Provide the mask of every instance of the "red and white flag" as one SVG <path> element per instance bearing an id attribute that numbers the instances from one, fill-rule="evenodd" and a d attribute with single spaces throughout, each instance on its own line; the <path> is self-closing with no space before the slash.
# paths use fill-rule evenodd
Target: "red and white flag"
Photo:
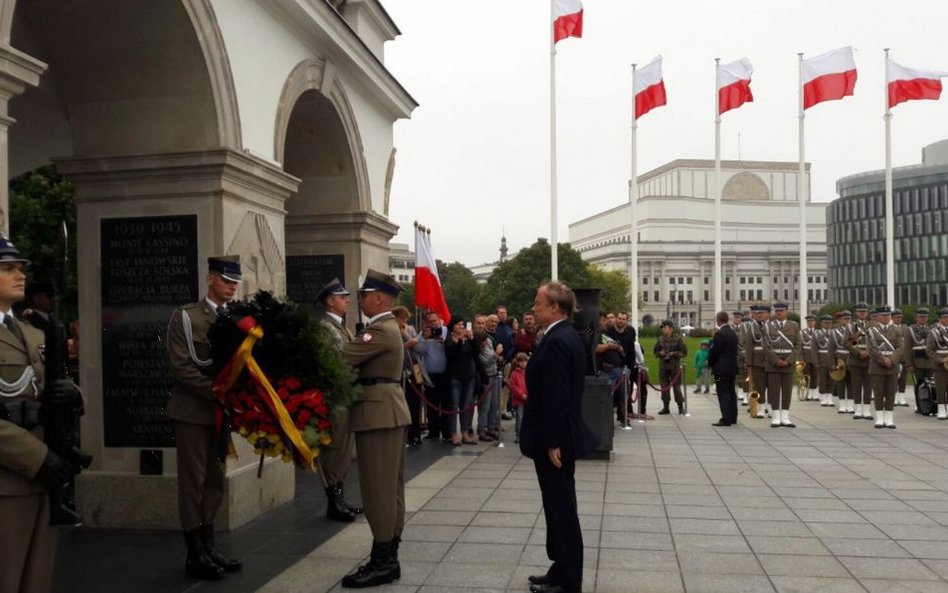
<path id="1" fill-rule="evenodd" d="M 939 100 L 942 90 L 941 78 L 948 76 L 946 72 L 916 69 L 902 66 L 889 59 L 887 73 L 888 99 L 889 108 L 910 100 Z"/>
<path id="2" fill-rule="evenodd" d="M 553 34 L 554 44 L 568 37 L 582 37 L 583 19 L 583 8 L 580 0 L 552 0 L 553 4 Z"/>
<path id="3" fill-rule="evenodd" d="M 450 319 L 450 315 L 438 273 L 436 262 L 431 250 L 429 234 L 416 226 L 415 245 L 416 262 L 415 267 L 415 302 L 417 307 L 436 312 L 445 323 Z"/>
<path id="4" fill-rule="evenodd" d="M 666 105 L 666 94 L 662 71 L 662 57 L 658 56 L 650 63 L 635 71 L 633 82 L 633 90 L 635 106 L 635 119 L 639 118 L 654 108 Z"/>
<path id="5" fill-rule="evenodd" d="M 852 96 L 857 78 L 857 74 L 852 47 L 843 47 L 803 61 L 803 91 L 804 99 L 803 108 L 806 109 L 824 101 L 841 99 L 846 96 Z"/>
<path id="6" fill-rule="evenodd" d="M 747 102 L 753 102 L 753 97 L 750 86 L 753 69 L 751 62 L 745 57 L 740 60 L 719 66 L 718 85 L 718 100 L 719 114 L 735 109 Z"/>

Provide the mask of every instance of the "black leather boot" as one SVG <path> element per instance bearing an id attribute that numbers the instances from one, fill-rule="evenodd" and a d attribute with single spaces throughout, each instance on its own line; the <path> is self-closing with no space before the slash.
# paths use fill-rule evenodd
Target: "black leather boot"
<path id="1" fill-rule="evenodd" d="M 371 555 L 368 563 L 359 567 L 353 572 L 345 576 L 342 580 L 342 587 L 347 588 L 363 588 L 392 583 L 396 578 L 396 565 L 392 560 L 392 542 L 373 542 Z"/>
<path id="2" fill-rule="evenodd" d="M 206 555 L 218 566 L 225 572 L 235 572 L 241 570 L 242 566 L 242 562 L 236 559 L 226 557 L 216 548 L 214 536 L 214 528 L 213 524 L 204 524 L 200 526 L 200 531 Z"/>
<path id="3" fill-rule="evenodd" d="M 188 552 L 186 562 L 186 574 L 192 577 L 205 580 L 221 580 L 223 577 L 223 569 L 216 564 L 211 558 L 207 556 L 201 537 L 200 528 L 195 528 L 184 532 L 183 533 Z"/>
<path id="4" fill-rule="evenodd" d="M 342 505 L 352 513 L 356 515 L 359 515 L 363 513 L 363 509 L 359 506 L 351 503 L 345 498 L 343 485 L 341 482 L 336 485 L 339 489 L 340 497 L 342 501 Z"/>
<path id="5" fill-rule="evenodd" d="M 353 522 L 357 515 L 346 507 L 342 489 L 339 485 L 329 485 L 325 490 L 327 501 L 327 509 L 326 514 L 327 518 L 335 521 L 346 522 Z"/>
<path id="6" fill-rule="evenodd" d="M 391 555 L 390 560 L 394 567 L 394 579 L 396 580 L 400 579 L 400 564 L 398 558 L 398 552 L 401 541 L 400 535 L 395 535 L 391 543 Z"/>

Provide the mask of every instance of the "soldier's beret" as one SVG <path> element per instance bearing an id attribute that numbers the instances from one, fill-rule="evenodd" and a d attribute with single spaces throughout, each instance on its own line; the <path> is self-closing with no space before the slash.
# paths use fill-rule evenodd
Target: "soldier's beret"
<path id="1" fill-rule="evenodd" d="M 828 314 L 821 316 L 821 322 L 832 322 L 833 320 L 833 316 Z"/>
<path id="2" fill-rule="evenodd" d="M 660 328 L 669 327 L 674 327 L 674 325 L 671 321 L 667 320 L 663 320 L 660 324 Z"/>
<path id="3" fill-rule="evenodd" d="M 10 240 L 5 237 L 0 236 L 0 263 L 21 263 L 27 265 L 31 264 L 30 260 L 22 256 L 14 244 Z"/>
<path id="4" fill-rule="evenodd" d="M 334 278 L 322 288 L 317 298 L 318 301 L 322 301 L 331 295 L 349 295 L 350 293 L 338 278 Z"/>
<path id="5" fill-rule="evenodd" d="M 238 255 L 230 255 L 228 256 L 213 256 L 208 258 L 208 268 L 209 272 L 215 272 L 221 275 L 225 279 L 232 282 L 242 282 L 242 274 L 241 267 Z"/>
<path id="6" fill-rule="evenodd" d="M 916 310 L 916 316 L 928 316 L 930 312 L 928 308 L 923 307 Z"/>
<path id="7" fill-rule="evenodd" d="M 371 269 L 369 269 L 361 287 L 359 289 L 360 293 L 372 292 L 379 291 L 394 297 L 398 297 L 402 289 L 401 285 L 390 275 Z"/>

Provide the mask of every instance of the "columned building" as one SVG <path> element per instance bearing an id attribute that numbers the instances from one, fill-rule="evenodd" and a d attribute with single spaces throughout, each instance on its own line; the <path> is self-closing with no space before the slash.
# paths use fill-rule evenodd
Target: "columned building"
<path id="1" fill-rule="evenodd" d="M 895 305 L 928 305 L 936 307 L 948 305 L 948 139 L 923 147 L 921 164 L 893 168 L 893 197 L 895 232 Z M 839 198 L 830 204 L 827 219 L 827 242 L 830 285 L 836 300 L 843 302 L 865 301 L 869 303 L 884 304 L 886 294 L 885 170 L 878 170 L 856 174 L 842 178 L 837 183 Z"/>
<path id="2" fill-rule="evenodd" d="M 138 528 L 177 528 L 174 433 L 162 414 L 170 381 L 162 335 L 174 307 L 204 297 L 207 256 L 239 254 L 244 270 L 243 296 L 261 289 L 313 299 L 320 283 L 337 274 L 352 288 L 366 268 L 386 269 L 395 225 L 388 219 L 389 195 L 394 169 L 393 123 L 410 116 L 417 103 L 385 67 L 385 44 L 400 32 L 378 0 L 97 0 L 91 3 L 50 0 L 0 0 L 0 231 L 9 228 L 8 179 L 52 162 L 76 190 L 82 388 L 86 398 L 81 447 L 95 456 L 93 466 L 77 480 L 78 499 L 87 525 Z M 220 526 L 231 529 L 294 497 L 294 467 L 267 459 L 262 480 L 256 478 L 257 459 L 243 440 L 238 438 L 239 461 L 229 460 Z"/>
<path id="3" fill-rule="evenodd" d="M 715 284 L 720 281 L 725 309 L 745 309 L 752 303 L 785 300 L 795 309 L 801 297 L 799 289 L 800 208 L 798 198 L 798 163 L 784 162 L 722 161 L 722 279 L 714 277 L 714 160 L 676 160 L 639 177 L 639 198 L 635 212 L 638 241 L 638 280 L 632 284 L 640 303 L 640 323 L 649 324 L 664 319 L 697 327 L 713 328 Z M 607 270 L 618 270 L 628 274 L 630 267 L 630 207 L 628 202 L 569 225 L 570 244 L 587 260 Z M 805 206 L 807 225 L 808 308 L 813 309 L 827 302 L 825 204 L 809 202 Z"/>

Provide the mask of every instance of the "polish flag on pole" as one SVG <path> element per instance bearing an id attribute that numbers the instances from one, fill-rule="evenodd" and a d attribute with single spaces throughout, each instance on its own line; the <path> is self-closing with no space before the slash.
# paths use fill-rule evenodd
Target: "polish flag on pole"
<path id="1" fill-rule="evenodd" d="M 553 26 L 554 44 L 568 37 L 582 37 L 583 19 L 583 8 L 580 0 L 552 0 L 553 4 Z"/>
<path id="2" fill-rule="evenodd" d="M 910 100 L 939 100 L 942 90 L 941 78 L 948 76 L 946 72 L 916 69 L 905 67 L 889 59 L 887 68 L 888 102 L 889 108 Z"/>
<path id="3" fill-rule="evenodd" d="M 666 94 L 662 71 L 662 56 L 657 56 L 652 62 L 636 70 L 634 74 L 633 87 L 635 106 L 635 119 L 639 118 L 655 108 L 666 105 Z"/>
<path id="4" fill-rule="evenodd" d="M 843 47 L 803 61 L 803 110 L 824 101 L 841 99 L 846 96 L 852 96 L 857 78 L 857 74 L 852 47 Z"/>
<path id="5" fill-rule="evenodd" d="M 415 223 L 415 252 L 416 256 L 415 273 L 415 298 L 416 306 L 436 312 L 445 323 L 451 318 L 438 273 L 436 262 L 431 250 L 430 237 L 429 231 Z"/>
<path id="6" fill-rule="evenodd" d="M 750 86 L 753 69 L 751 62 L 745 57 L 740 60 L 719 66 L 718 88 L 719 114 L 735 109 L 747 102 L 753 102 L 753 97 Z"/>

